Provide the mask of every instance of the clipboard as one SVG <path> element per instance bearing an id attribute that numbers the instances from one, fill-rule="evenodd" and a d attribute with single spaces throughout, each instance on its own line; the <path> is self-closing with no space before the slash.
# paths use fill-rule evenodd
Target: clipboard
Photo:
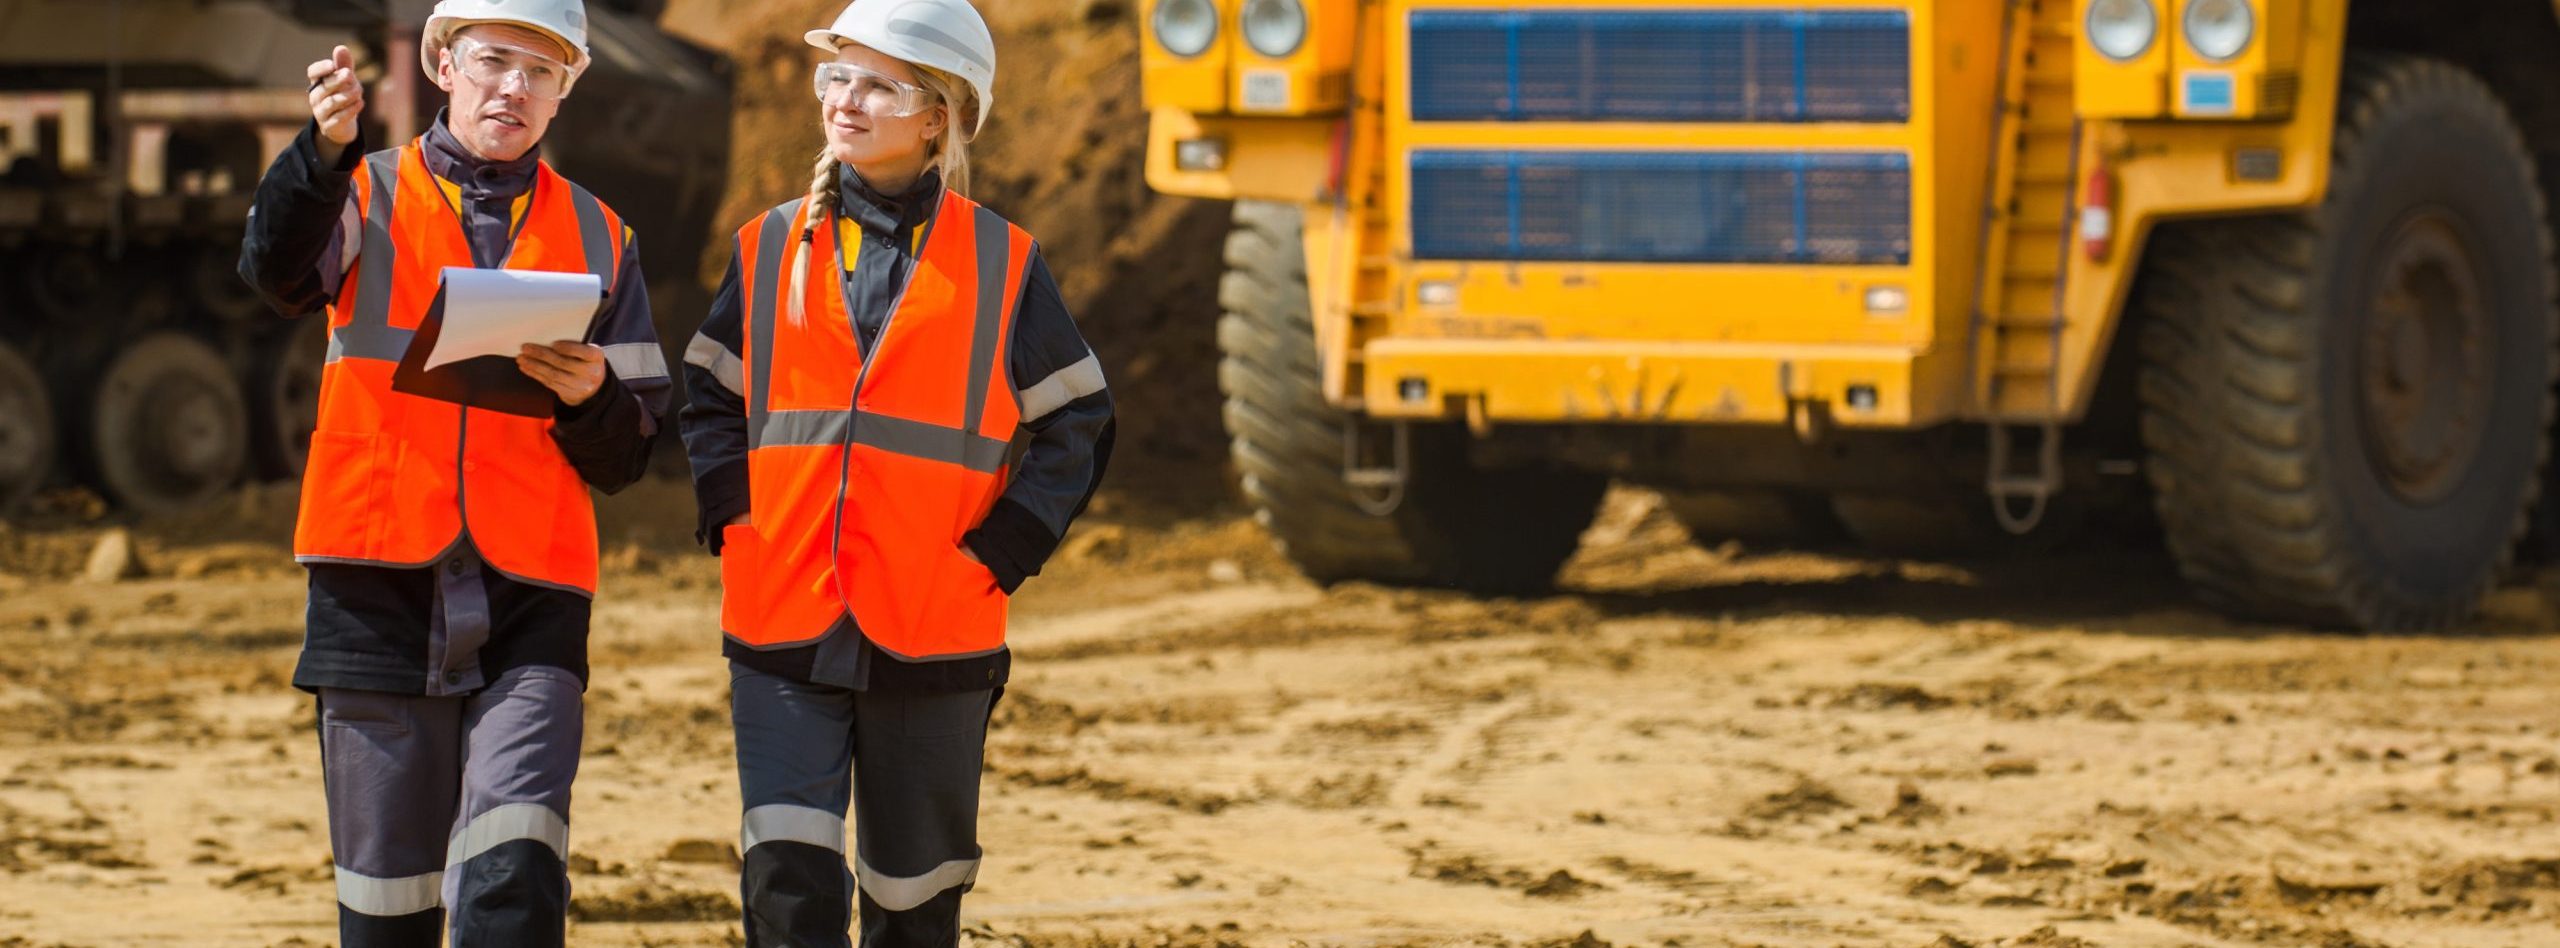
<path id="1" fill-rule="evenodd" d="M 559 404 L 555 393 L 523 372 L 511 357 L 481 356 L 458 360 L 431 370 L 423 368 L 428 355 L 434 351 L 444 320 L 446 292 L 441 282 L 403 355 L 395 367 L 391 381 L 393 391 L 479 409 L 530 418 L 545 419 L 553 417 Z M 579 339 L 590 339 L 610 300 L 609 290 L 600 300 Z"/>

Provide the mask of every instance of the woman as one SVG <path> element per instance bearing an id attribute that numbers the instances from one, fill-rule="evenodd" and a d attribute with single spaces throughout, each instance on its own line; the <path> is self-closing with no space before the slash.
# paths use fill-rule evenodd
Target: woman
<path id="1" fill-rule="evenodd" d="M 1111 443 L 1112 408 L 1101 374 L 1028 234 L 966 198 L 967 144 L 985 122 L 996 62 L 991 33 L 966 0 L 854 0 L 830 26 L 806 37 L 834 57 L 814 70 L 825 142 L 808 193 L 744 224 L 723 286 L 686 358 L 690 403 L 681 416 L 709 547 L 722 558 L 723 616 L 743 803 L 745 933 L 749 944 L 845 945 L 856 893 L 864 945 L 956 944 L 959 899 L 978 871 L 977 794 L 987 717 L 1007 677 L 1006 599 L 1052 552 L 1100 479 Z M 855 829 L 848 877 L 844 819 L 850 801 Z"/>

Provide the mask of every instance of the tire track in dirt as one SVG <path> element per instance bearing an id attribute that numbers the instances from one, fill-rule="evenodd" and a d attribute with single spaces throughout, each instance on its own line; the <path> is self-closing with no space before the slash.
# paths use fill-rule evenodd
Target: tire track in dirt
<path id="1" fill-rule="evenodd" d="M 2125 568 L 2040 566 L 2031 575 L 1694 548 L 1639 520 L 1611 547 L 1574 564 L 1568 594 L 1502 602 L 1350 584 L 1321 590 L 1273 572 L 1255 534 L 1228 523 L 1139 528 L 1052 568 L 1019 603 L 1017 673 L 991 732 L 981 832 L 989 853 L 972 906 L 970 944 L 1684 946 L 2280 946 L 2444 948 L 2541 944 L 2560 920 L 2560 707 L 2547 699 L 2560 638 L 2512 616 L 2491 635 L 2357 640 L 2249 627 L 2109 591 Z M 308 700 L 285 685 L 298 582 L 278 576 L 96 587 L 40 581 L 0 604 L 0 928 L 39 944 L 327 942 L 331 924 Z M 707 559 L 641 547 L 615 556 L 602 605 L 573 863 L 579 945 L 727 945 L 736 810 Z"/>
<path id="2" fill-rule="evenodd" d="M 1458 799 L 1452 791 L 1462 792 L 1473 779 L 1481 779 L 1476 756 L 1485 752 L 1496 730 L 1508 721 L 1529 713 L 1529 697 L 1512 697 L 1479 707 L 1465 708 L 1454 706 L 1435 709 L 1425 706 L 1424 711 L 1456 712 L 1452 721 L 1440 731 L 1432 747 L 1411 764 L 1395 782 L 1386 799 L 1390 805 L 1406 808 L 1447 804 Z"/>

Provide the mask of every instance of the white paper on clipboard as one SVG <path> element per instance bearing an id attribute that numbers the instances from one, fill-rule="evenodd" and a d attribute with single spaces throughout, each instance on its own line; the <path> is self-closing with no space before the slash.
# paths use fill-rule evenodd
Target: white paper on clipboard
<path id="1" fill-rule="evenodd" d="M 595 274 L 447 267 L 443 269 L 444 314 L 436 345 L 422 364 L 425 370 L 480 356 L 517 357 L 523 344 L 548 345 L 557 340 L 582 340 L 602 298 L 602 283 Z"/>

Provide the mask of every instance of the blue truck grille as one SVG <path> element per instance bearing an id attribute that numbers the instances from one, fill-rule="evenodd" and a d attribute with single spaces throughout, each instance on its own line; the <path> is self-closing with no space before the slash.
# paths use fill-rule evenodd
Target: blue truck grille
<path id="1" fill-rule="evenodd" d="M 1413 253 L 1420 259 L 1690 263 L 1818 264 L 1908 264 L 1910 246 L 1909 157 L 1895 152 L 1551 152 L 1427 150 L 1411 154 Z"/>
<path id="2" fill-rule="evenodd" d="M 1426 10 L 1410 14 L 1411 110 L 1415 119 L 1425 121 L 1830 122 L 1900 123 L 1910 115 L 1909 22 L 1906 12 L 1879 10 L 1772 11 L 1516 11 Z"/>

